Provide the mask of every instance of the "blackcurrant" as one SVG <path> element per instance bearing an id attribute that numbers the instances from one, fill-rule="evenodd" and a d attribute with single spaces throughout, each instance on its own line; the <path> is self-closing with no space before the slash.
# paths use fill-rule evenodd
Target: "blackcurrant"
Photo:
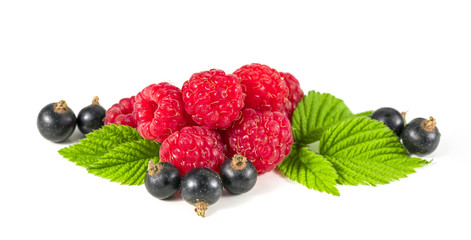
<path id="1" fill-rule="evenodd" d="M 76 117 L 73 111 L 69 108 L 64 100 L 62 100 L 56 103 L 51 103 L 45 106 L 39 113 L 37 119 L 37 126 L 40 133 L 43 137 L 53 142 L 62 142 L 69 138 L 72 134 L 75 128 L 76 124 Z"/>
<path id="2" fill-rule="evenodd" d="M 153 160 L 150 160 L 148 164 L 148 171 L 145 176 L 145 186 L 148 192 L 153 196 L 159 199 L 166 199 L 170 197 L 178 191 L 180 187 L 180 183 L 181 177 L 178 168 L 171 163 L 165 162 L 160 162 L 156 164 L 153 164 Z"/>
<path id="3" fill-rule="evenodd" d="M 402 132 L 401 137 L 402 143 L 409 153 L 421 156 L 429 154 L 433 152 L 438 146 L 440 139 L 441 134 L 436 126 L 436 121 L 432 116 L 428 120 L 423 118 L 417 118 L 411 121 L 407 124 Z"/>
<path id="4" fill-rule="evenodd" d="M 213 204 L 218 201 L 222 194 L 222 181 L 218 173 L 208 168 L 204 167 L 198 167 L 190 170 L 182 177 L 181 182 L 181 186 L 180 192 L 184 200 L 189 203 L 195 206 L 195 212 L 200 216 L 204 217 L 208 206 Z"/>
<path id="5" fill-rule="evenodd" d="M 99 99 L 95 96 L 93 99 L 92 104 L 83 108 L 79 113 L 77 117 L 77 124 L 78 128 L 83 134 L 87 134 L 93 131 L 101 128 L 104 124 L 106 114 L 106 110 L 99 103 Z"/>
<path id="6" fill-rule="evenodd" d="M 226 159 L 223 163 L 220 168 L 220 174 L 224 188 L 229 192 L 233 194 L 241 194 L 247 192 L 253 188 L 257 180 L 257 171 L 254 165 L 246 158 L 241 155 L 236 154 L 232 158 Z"/>
<path id="7" fill-rule="evenodd" d="M 392 108 L 387 107 L 383 107 L 378 109 L 372 113 L 371 118 L 376 120 L 382 122 L 392 130 L 393 130 L 396 135 L 400 136 L 401 133 L 404 128 L 404 119 L 403 115 L 396 110 Z"/>

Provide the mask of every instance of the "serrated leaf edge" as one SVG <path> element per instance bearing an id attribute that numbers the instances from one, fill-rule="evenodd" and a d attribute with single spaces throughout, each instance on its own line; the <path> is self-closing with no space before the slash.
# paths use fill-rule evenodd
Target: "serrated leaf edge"
<path id="1" fill-rule="evenodd" d="M 103 156 L 99 158 L 97 162 L 87 167 L 87 171 L 90 173 L 103 178 L 108 179 L 113 182 L 118 182 L 124 185 L 139 185 L 143 183 L 144 177 L 147 170 L 147 162 L 153 158 L 154 162 L 158 161 L 158 151 L 160 144 L 151 140 L 143 139 L 138 140 L 124 143 L 116 147 Z M 129 161 L 115 161 L 110 164 L 110 160 L 116 159 L 116 155 L 123 154 L 127 154 L 123 151 L 120 150 L 124 148 L 129 151 L 129 148 L 133 149 L 137 156 L 146 156 Z M 148 154 L 150 152 L 155 149 L 149 146 L 154 146 L 156 147 L 154 155 Z M 146 151 L 136 146 L 141 146 L 148 149 Z M 131 168 L 125 168 L 123 166 L 131 164 Z M 108 169 L 108 171 L 104 171 L 103 169 Z M 139 173 L 145 173 L 143 174 L 137 174 Z"/>
<path id="2" fill-rule="evenodd" d="M 335 196 L 340 196 L 339 190 L 335 187 L 338 176 L 337 173 L 330 162 L 326 160 L 325 163 L 331 166 L 333 171 L 330 173 L 335 175 L 332 181 L 330 186 L 328 182 L 320 180 L 323 179 L 318 175 L 323 171 L 314 171 L 309 167 L 309 163 L 306 163 L 306 156 L 302 153 L 305 151 L 319 157 L 325 159 L 321 156 L 309 151 L 307 147 L 300 146 L 296 144 L 292 146 L 292 153 L 278 166 L 278 170 L 286 177 L 303 185 L 309 189 L 313 189 L 321 192 L 325 192 Z M 312 174 L 311 178 L 308 173 L 308 172 Z"/>

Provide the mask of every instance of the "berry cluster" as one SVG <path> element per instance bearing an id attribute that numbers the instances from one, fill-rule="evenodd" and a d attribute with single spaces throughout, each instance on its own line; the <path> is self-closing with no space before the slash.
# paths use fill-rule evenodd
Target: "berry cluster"
<path id="1" fill-rule="evenodd" d="M 64 101 L 49 104 L 42 109 L 38 116 L 37 125 L 40 132 L 46 139 L 55 142 L 61 142 L 69 138 L 77 125 L 82 133 L 87 134 L 109 124 L 125 125 L 135 128 L 142 138 L 149 139 L 160 143 L 159 155 L 160 161 L 155 164 L 153 160 L 149 160 L 144 181 L 147 191 L 153 196 L 159 199 L 167 199 L 179 192 L 184 200 L 195 207 L 195 212 L 203 218 L 208 207 L 219 200 L 224 189 L 231 194 L 241 194 L 250 191 L 255 185 L 258 175 L 271 171 L 289 155 L 293 141 L 291 121 L 294 110 L 304 95 L 298 80 L 291 73 L 281 72 L 262 64 L 254 63 L 240 67 L 232 75 L 217 69 L 195 73 L 184 83 L 181 89 L 167 82 L 149 85 L 132 97 L 122 99 L 107 110 L 100 106 L 96 96 L 92 104 L 82 109 L 77 117 Z M 383 123 L 395 133 L 410 154 L 423 155 L 432 153 L 439 145 L 440 135 L 434 118 L 416 118 L 405 125 L 405 115 L 392 108 L 380 108 L 372 113 L 371 118 Z"/>
<path id="2" fill-rule="evenodd" d="M 233 194 L 241 194 L 247 192 L 253 188 L 257 179 L 257 172 L 255 166 L 243 156 L 239 155 L 235 155 L 234 157 L 226 160 L 222 163 L 219 174 L 210 168 L 204 167 L 199 167 L 193 168 L 188 171 L 181 177 L 179 169 L 171 163 L 165 162 L 161 162 L 154 164 L 152 160 L 149 161 L 148 168 L 145 178 L 145 186 L 148 192 L 153 196 L 159 199 L 167 199 L 179 191 L 183 199 L 190 204 L 195 206 L 195 212 L 200 216 L 205 217 L 205 213 L 209 206 L 217 202 L 222 195 L 223 187 L 229 192 Z"/>
<path id="3" fill-rule="evenodd" d="M 372 113 L 371 118 L 384 123 L 387 126 L 399 137 L 406 150 L 411 154 L 422 156 L 432 153 L 438 146 L 441 134 L 436 126 L 436 121 L 432 116 L 428 119 L 422 118 L 416 118 L 405 125 L 405 113 L 400 113 L 396 109 L 387 107 L 382 108 L 378 109 Z"/>
<path id="4" fill-rule="evenodd" d="M 80 132 L 84 134 L 87 134 L 102 127 L 104 124 L 105 114 L 106 110 L 99 104 L 99 99 L 95 96 L 92 101 L 92 104 L 83 108 L 77 116 L 64 100 L 46 105 L 39 113 L 37 119 L 37 126 L 40 133 L 44 138 L 56 143 L 65 141 L 71 136 L 77 126 Z"/>
<path id="5" fill-rule="evenodd" d="M 150 160 L 145 178 L 145 186 L 150 194 L 160 199 L 167 199 L 180 190 L 182 198 L 196 207 L 195 211 L 201 216 L 205 216 L 205 210 L 221 197 L 223 187 L 232 194 L 239 194 L 247 192 L 254 187 L 258 175 L 273 170 L 290 152 L 293 141 L 291 126 L 291 116 L 296 106 L 303 96 L 298 80 L 292 74 L 280 72 L 263 64 L 254 63 L 240 67 L 232 75 L 217 69 L 195 73 L 184 83 L 181 89 L 167 82 L 149 85 L 132 97 L 122 99 L 107 110 L 98 105 L 97 101 L 82 111 L 77 118 L 64 102 L 49 105 L 39 114 L 38 125 L 41 133 L 50 131 L 51 126 L 57 127 L 52 135 L 42 134 L 53 141 L 62 141 L 71 134 L 77 122 L 81 131 L 86 133 L 110 124 L 125 125 L 135 128 L 142 137 L 161 143 L 159 152 L 160 162 L 155 164 Z M 51 118 L 58 122 L 48 123 Z M 98 107 L 102 108 L 100 116 Z"/>
<path id="6" fill-rule="evenodd" d="M 298 80 L 289 73 L 282 73 L 265 65 L 256 63 L 243 66 L 230 75 L 221 70 L 213 69 L 193 74 L 183 85 L 181 89 L 167 82 L 147 86 L 134 97 L 123 99 L 106 111 L 105 124 L 123 124 L 136 128 L 142 137 L 162 143 L 160 150 L 160 161 L 174 164 L 179 170 L 181 175 L 194 168 L 206 167 L 218 172 L 225 158 L 240 154 L 251 160 L 260 174 L 270 171 L 288 155 L 293 141 L 290 119 L 296 106 L 303 96 Z"/>

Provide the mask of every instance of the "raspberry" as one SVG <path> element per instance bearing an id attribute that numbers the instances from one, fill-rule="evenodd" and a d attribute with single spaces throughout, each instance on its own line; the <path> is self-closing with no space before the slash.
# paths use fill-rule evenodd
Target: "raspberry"
<path id="1" fill-rule="evenodd" d="M 283 111 L 281 112 L 284 113 L 290 120 L 292 119 L 292 115 L 298 103 L 300 102 L 304 95 L 303 91 L 300 86 L 299 82 L 292 74 L 283 72 L 280 72 L 281 78 L 285 81 L 287 85 L 289 90 L 288 101 L 287 101 Z"/>
<path id="2" fill-rule="evenodd" d="M 285 106 L 289 92 L 289 90 L 286 84 L 281 78 L 280 74 L 276 70 L 264 65 L 256 63 L 243 66 L 234 72 L 240 79 L 243 91 L 247 96 L 245 104 L 245 107 L 254 109 L 258 111 L 281 111 Z"/>
<path id="3" fill-rule="evenodd" d="M 213 129 L 224 129 L 230 126 L 233 121 L 239 116 L 240 112 L 244 105 L 245 96 L 241 87 L 239 78 L 232 74 L 226 75 L 224 71 L 215 69 L 193 74 L 190 79 L 183 84 L 182 93 L 186 111 L 191 115 L 193 120 L 198 124 Z"/>
<path id="4" fill-rule="evenodd" d="M 113 105 L 107 110 L 104 124 L 107 125 L 113 124 L 120 125 L 126 125 L 135 128 L 137 127 L 137 122 L 133 113 L 134 108 L 133 106 L 135 102 L 135 97 L 133 96 L 129 98 L 124 98 L 122 99 L 117 103 Z"/>
<path id="5" fill-rule="evenodd" d="M 206 167 L 218 172 L 221 164 L 224 160 L 223 145 L 221 136 L 214 130 L 199 126 L 193 126 L 189 127 L 185 127 L 169 136 L 162 144 L 160 148 L 160 161 L 165 162 L 169 162 L 175 165 L 179 170 L 182 177 L 189 170 L 198 167 Z"/>
<path id="6" fill-rule="evenodd" d="M 259 175 L 270 171 L 276 167 L 290 152 L 290 147 L 293 143 L 293 139 L 290 122 L 282 113 L 266 111 L 264 112 L 258 112 L 252 109 L 247 108 L 242 111 L 241 117 L 233 123 L 231 127 L 227 129 L 226 135 L 229 150 L 232 155 L 237 153 L 244 156 L 254 164 Z"/>
<path id="7" fill-rule="evenodd" d="M 168 136 L 186 126 L 193 125 L 190 117 L 184 110 L 184 104 L 182 98 L 181 92 L 179 88 L 170 84 L 171 83 L 162 82 L 162 83 L 149 85 L 136 95 L 136 101 L 134 105 L 136 115 L 138 122 L 138 131 L 143 138 L 155 140 L 162 143 Z"/>
<path id="8" fill-rule="evenodd" d="M 223 147 L 225 158 L 226 159 L 232 157 L 231 152 L 229 152 L 229 145 L 227 140 L 228 140 L 226 136 L 226 130 L 217 130 L 217 131 L 220 135 L 222 139 Z"/>

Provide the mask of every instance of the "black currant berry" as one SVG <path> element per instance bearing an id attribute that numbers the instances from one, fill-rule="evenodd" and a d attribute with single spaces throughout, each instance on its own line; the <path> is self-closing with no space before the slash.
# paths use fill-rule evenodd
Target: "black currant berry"
<path id="1" fill-rule="evenodd" d="M 221 166 L 220 170 L 220 174 L 224 188 L 229 192 L 233 194 L 241 194 L 247 192 L 253 188 L 257 180 L 257 171 L 254 165 L 246 158 L 241 155 L 236 154 L 231 158 L 225 160 Z"/>
<path id="2" fill-rule="evenodd" d="M 73 111 L 69 108 L 64 100 L 62 100 L 57 103 L 52 103 L 47 105 L 42 109 L 38 115 L 37 122 L 37 126 L 40 133 L 43 137 L 53 142 L 62 142 L 71 136 L 75 128 L 76 124 L 76 117 Z"/>
<path id="3" fill-rule="evenodd" d="M 383 107 L 378 109 L 372 113 L 371 118 L 384 123 L 386 125 L 392 130 L 399 136 L 404 128 L 404 119 L 403 115 L 396 110 L 392 108 L 387 107 Z"/>
<path id="4" fill-rule="evenodd" d="M 181 181 L 181 186 L 180 192 L 184 200 L 189 203 L 195 206 L 195 212 L 200 216 L 204 217 L 208 206 L 213 204 L 218 201 L 222 194 L 222 181 L 218 173 L 208 168 L 202 167 L 198 167 L 190 170 L 184 175 Z"/>
<path id="5" fill-rule="evenodd" d="M 148 164 L 148 171 L 145 176 L 145 186 L 148 192 L 153 196 L 159 199 L 166 199 L 170 197 L 178 191 L 180 187 L 180 174 L 178 168 L 171 163 L 165 162 L 160 162 L 154 165 L 151 159 Z"/>
<path id="6" fill-rule="evenodd" d="M 106 114 L 106 110 L 99 104 L 99 100 L 96 95 L 93 99 L 92 104 L 88 106 L 83 108 L 79 113 L 77 119 L 77 125 L 79 129 L 83 134 L 87 134 L 95 130 L 99 129 L 104 125 L 104 121 Z"/>
<path id="7" fill-rule="evenodd" d="M 433 152 L 438 146 L 440 139 L 441 134 L 436 126 L 436 121 L 432 116 L 428 120 L 423 118 L 417 118 L 408 123 L 405 127 L 401 135 L 401 139 L 404 146 L 409 152 L 409 153 L 421 156 L 429 154 Z"/>

